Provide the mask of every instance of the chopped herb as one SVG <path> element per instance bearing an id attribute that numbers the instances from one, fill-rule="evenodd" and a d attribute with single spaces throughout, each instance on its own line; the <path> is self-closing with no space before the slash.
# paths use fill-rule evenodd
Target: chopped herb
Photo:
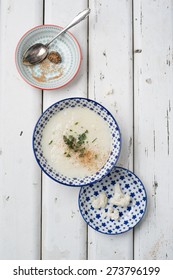
<path id="1" fill-rule="evenodd" d="M 80 157 L 84 155 L 85 149 L 84 145 L 85 145 L 87 137 L 88 130 L 87 129 L 84 133 L 77 135 L 77 137 L 72 136 L 74 135 L 68 135 L 70 136 L 63 135 L 63 139 L 65 144 L 67 145 L 69 149 L 74 151 L 75 153 L 78 152 Z"/>
<path id="2" fill-rule="evenodd" d="M 98 139 L 96 138 L 91 142 L 93 143 Z"/>
<path id="3" fill-rule="evenodd" d="M 95 159 L 99 158 L 98 157 L 97 153 L 95 156 Z"/>
<path id="4" fill-rule="evenodd" d="M 84 147 L 80 149 L 80 152 L 79 157 L 83 157 L 85 152 L 85 147 Z"/>
<path id="5" fill-rule="evenodd" d="M 87 137 L 86 135 L 88 132 L 88 130 L 86 130 L 86 131 L 78 136 L 78 142 L 81 144 L 83 144 Z"/>
<path id="6" fill-rule="evenodd" d="M 70 129 L 71 132 L 74 130 Z"/>
<path id="7" fill-rule="evenodd" d="M 83 157 L 85 155 L 83 154 L 79 154 L 79 157 Z"/>
<path id="8" fill-rule="evenodd" d="M 78 125 L 79 122 L 76 122 L 75 125 Z"/>
<path id="9" fill-rule="evenodd" d="M 78 138 L 78 142 L 81 146 L 83 144 L 86 139 L 86 133 L 83 133 L 79 135 Z"/>
<path id="10" fill-rule="evenodd" d="M 49 143 L 50 146 L 53 142 L 53 141 L 52 139 Z"/>
<path id="11" fill-rule="evenodd" d="M 68 136 L 70 137 L 68 137 L 64 135 L 63 138 L 63 139 L 65 143 L 70 149 L 74 149 L 75 144 L 76 142 L 76 138 L 74 136 L 70 135 Z"/>
<path id="12" fill-rule="evenodd" d="M 65 156 L 67 157 L 71 157 L 71 155 L 69 153 Z"/>

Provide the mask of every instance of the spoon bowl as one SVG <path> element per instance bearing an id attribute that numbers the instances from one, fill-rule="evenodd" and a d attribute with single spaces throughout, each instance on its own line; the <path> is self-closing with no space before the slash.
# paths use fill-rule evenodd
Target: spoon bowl
<path id="1" fill-rule="evenodd" d="M 25 52 L 23 56 L 23 64 L 28 65 L 34 65 L 38 63 L 39 63 L 46 58 L 48 50 L 48 47 L 45 47 L 47 46 L 41 43 L 36 43 L 27 50 Z"/>

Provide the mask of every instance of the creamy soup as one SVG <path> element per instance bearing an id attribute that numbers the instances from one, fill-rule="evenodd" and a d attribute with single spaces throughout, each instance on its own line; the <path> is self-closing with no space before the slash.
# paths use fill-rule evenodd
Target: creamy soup
<path id="1" fill-rule="evenodd" d="M 80 178 L 94 174 L 102 168 L 108 159 L 111 148 L 111 134 L 107 123 L 99 115 L 87 108 L 74 107 L 65 109 L 59 112 L 52 117 L 44 128 L 42 140 L 41 144 L 42 144 L 43 153 L 49 165 L 53 167 L 58 172 L 71 178 L 76 177 Z"/>

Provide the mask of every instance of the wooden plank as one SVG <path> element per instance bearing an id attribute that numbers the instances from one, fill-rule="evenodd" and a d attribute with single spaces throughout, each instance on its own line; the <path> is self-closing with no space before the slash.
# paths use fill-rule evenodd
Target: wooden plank
<path id="1" fill-rule="evenodd" d="M 42 22 L 42 1 L 33 0 L 33 1 L 12 0 L 1 1 L 0 14 L 0 33 L 1 37 L 0 44 L 1 61 L 0 68 L 0 147 L 0 216 L 0 259 L 39 259 L 40 255 L 40 199 L 41 181 L 40 170 L 35 161 L 32 150 L 32 134 L 35 123 L 39 116 L 41 111 L 41 98 L 40 91 L 32 88 L 22 80 L 16 69 L 14 58 L 14 54 L 16 46 L 21 36 L 30 28 Z M 29 16 L 25 14 L 30 10 Z"/>
<path id="2" fill-rule="evenodd" d="M 172 109 L 173 97 L 173 55 L 173 3 L 171 0 L 159 1 L 141 1 L 134 0 L 134 24 L 135 74 L 135 169 L 136 173 L 141 177 L 146 187 L 148 195 L 148 210 L 142 223 L 135 229 L 135 259 L 173 259 L 173 226 L 171 218 L 173 215 L 173 208 L 172 204 L 173 198 L 173 190 L 172 186 L 173 174 L 172 170 L 173 160 L 173 137 L 172 132 L 173 113 Z"/>
<path id="3" fill-rule="evenodd" d="M 48 177 L 43 175 L 43 259 L 86 259 L 86 225 L 80 215 L 78 207 L 78 196 L 79 188 L 74 188 L 63 186 L 52 181 Z M 53 91 L 44 92 L 44 109 L 61 99 L 77 96 L 87 97 L 87 22 L 82 21 L 78 26 L 74 27 L 71 31 L 77 39 L 82 48 L 83 58 L 81 68 L 77 76 L 70 84 L 63 88 Z M 45 3 L 45 23 L 49 23 L 63 26 L 67 25 L 74 16 L 87 7 L 87 1 L 71 1 L 66 0 L 62 1 L 47 1 Z"/>
<path id="4" fill-rule="evenodd" d="M 132 27 L 131 23 L 132 19 L 132 1 L 115 1 L 101 0 L 99 1 L 89 1 L 92 12 L 89 25 L 89 97 L 95 99 L 109 109 L 110 111 L 115 117 L 120 127 L 122 134 L 122 147 L 121 156 L 117 164 L 132 170 L 133 160 L 133 93 L 132 70 Z M 89 259 L 133 259 L 133 231 L 117 236 L 107 236 L 96 232 L 89 228 L 88 244 L 89 248 Z"/>

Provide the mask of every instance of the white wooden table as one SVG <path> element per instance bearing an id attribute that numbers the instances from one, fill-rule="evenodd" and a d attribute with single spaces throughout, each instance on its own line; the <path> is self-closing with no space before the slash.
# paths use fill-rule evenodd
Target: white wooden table
<path id="1" fill-rule="evenodd" d="M 0 0 L 0 7 L 0 259 L 173 259 L 173 126 L 173 0 L 77 0 L 73 1 L 65 0 Z M 96 100 L 108 108 L 115 117 L 121 129 L 123 142 L 121 154 L 118 165 L 134 171 L 142 180 L 146 188 L 148 196 L 148 207 L 145 216 L 140 224 L 133 230 L 118 236 L 109 236 L 98 233 L 87 226 L 80 215 L 77 201 L 79 188 L 71 188 L 55 183 L 41 172 L 35 160 L 32 149 L 32 133 L 36 122 L 43 110 L 58 100 L 74 96 L 88 97 Z M 32 27 L 45 23 L 55 24 L 64 26 L 79 12 L 89 6 L 92 10 L 88 23 L 84 21 L 71 30 L 78 40 L 82 48 L 83 58 L 81 68 L 77 77 L 67 86 L 61 89 L 53 91 L 42 91 L 31 87 L 22 80 L 16 69 L 14 57 L 15 49 L 18 41 L 23 34 Z"/>

